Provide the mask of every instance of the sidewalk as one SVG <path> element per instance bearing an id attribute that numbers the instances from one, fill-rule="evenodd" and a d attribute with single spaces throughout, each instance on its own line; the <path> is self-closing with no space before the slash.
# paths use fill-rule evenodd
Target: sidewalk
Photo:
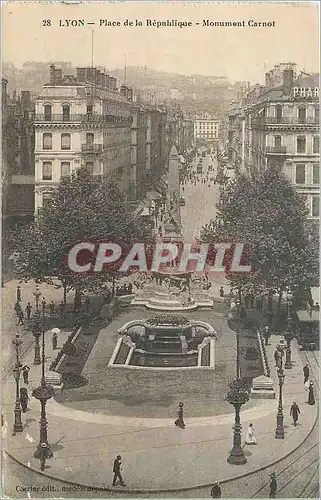
<path id="1" fill-rule="evenodd" d="M 293 342 L 292 350 L 293 368 L 285 371 L 284 396 L 284 410 L 285 440 L 276 440 L 274 436 L 276 424 L 277 400 L 257 400 L 257 405 L 247 410 L 245 405 L 241 411 L 242 433 L 244 439 L 248 424 L 252 422 L 256 431 L 258 446 L 244 446 L 247 462 L 244 466 L 231 466 L 225 461 L 232 446 L 234 414 L 185 419 L 186 427 L 185 431 L 175 427 L 172 419 L 127 418 L 80 411 L 68 408 L 52 400 L 47 403 L 48 436 L 54 457 L 47 462 L 45 472 L 47 476 L 82 485 L 109 489 L 111 485 L 113 460 L 119 453 L 123 458 L 123 476 L 128 488 L 124 489 L 133 493 L 141 491 L 179 490 L 212 483 L 217 480 L 223 482 L 270 465 L 294 450 L 304 441 L 311 430 L 316 419 L 317 408 L 306 404 L 307 395 L 303 385 L 302 366 L 297 345 Z M 23 433 L 14 436 L 8 435 L 5 450 L 23 464 L 39 472 L 39 461 L 33 458 L 39 435 L 40 404 L 31 397 L 30 411 L 22 416 L 25 426 Z M 14 384 L 12 380 L 6 383 L 4 413 L 11 433 L 14 407 Z M 273 353 L 279 337 L 274 336 L 267 347 L 273 380 L 277 383 L 276 371 L 273 360 Z M 294 400 L 298 403 L 301 411 L 298 427 L 294 428 L 289 415 L 290 407 Z M 32 367 L 30 385 L 38 385 L 40 378 L 40 367 Z M 50 359 L 53 354 L 48 342 L 47 355 Z M 29 352 L 27 363 L 32 366 Z M 52 361 L 48 359 L 47 366 Z"/>

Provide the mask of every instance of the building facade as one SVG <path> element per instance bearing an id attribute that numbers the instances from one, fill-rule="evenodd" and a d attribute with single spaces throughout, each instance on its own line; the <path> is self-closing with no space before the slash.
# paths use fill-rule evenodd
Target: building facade
<path id="1" fill-rule="evenodd" d="M 194 137 L 195 141 L 202 141 L 211 142 L 219 140 L 219 120 L 214 118 L 207 115 L 202 116 L 194 118 Z"/>
<path id="2" fill-rule="evenodd" d="M 295 74 L 295 65 L 291 63 L 286 63 L 275 66 L 266 76 L 265 86 L 257 85 L 246 93 L 240 103 L 232 108 L 229 115 L 228 155 L 231 165 L 247 175 L 255 175 L 269 166 L 276 165 L 288 178 L 300 193 L 305 195 L 310 218 L 318 221 L 319 215 L 319 174 L 320 166 L 319 137 L 319 100 L 318 75 Z"/>
<path id="3" fill-rule="evenodd" d="M 103 176 L 117 182 L 125 197 L 129 197 L 131 173 L 131 133 L 132 119 L 131 115 L 132 93 L 128 88 L 118 91 L 116 79 L 95 68 L 77 68 L 77 75 L 63 75 L 61 70 L 52 65 L 50 69 L 50 82 L 43 87 L 42 95 L 37 98 L 36 107 L 35 124 L 35 209 L 44 208 L 50 203 L 53 191 L 60 181 L 82 166 L 87 167 L 94 175 Z"/>
<path id="4" fill-rule="evenodd" d="M 31 100 L 30 95 L 28 91 L 22 91 L 19 97 L 14 93 L 11 98 L 7 93 L 7 86 L 8 80 L 2 78 L 2 210 L 3 230 L 7 227 L 32 220 L 34 212 L 34 134 L 33 121 L 35 105 Z"/>

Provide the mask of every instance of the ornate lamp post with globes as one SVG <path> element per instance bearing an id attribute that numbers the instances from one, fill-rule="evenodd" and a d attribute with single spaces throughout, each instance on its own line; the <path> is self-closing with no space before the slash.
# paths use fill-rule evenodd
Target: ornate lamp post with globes
<path id="1" fill-rule="evenodd" d="M 241 406 L 249 400 L 249 393 L 244 382 L 241 377 L 240 372 L 240 347 L 239 343 L 240 317 L 240 309 L 241 305 L 239 301 L 236 301 L 237 315 L 236 350 L 237 351 L 236 366 L 236 379 L 230 384 L 228 393 L 226 397 L 226 401 L 233 405 L 235 409 L 235 419 L 233 441 L 233 447 L 227 460 L 228 464 L 241 465 L 245 464 L 247 460 L 244 454 L 241 444 L 241 431 L 242 429 L 240 421 L 240 412 Z"/>
<path id="2" fill-rule="evenodd" d="M 283 410 L 282 389 L 284 382 L 285 377 L 284 372 L 282 367 L 283 365 L 282 360 L 283 362 L 283 358 L 281 355 L 279 368 L 277 371 L 279 382 L 279 398 L 278 405 L 277 420 L 277 424 L 275 434 L 275 438 L 278 439 L 284 439 L 284 425 L 283 423 L 284 419 Z"/>
<path id="3" fill-rule="evenodd" d="M 14 347 L 16 355 L 16 359 L 15 366 L 13 370 L 14 375 L 16 384 L 16 394 L 14 414 L 14 422 L 13 433 L 14 435 L 19 432 L 22 432 L 23 428 L 21 417 L 22 410 L 20 400 L 20 380 L 21 366 L 19 354 L 19 348 L 23 343 L 19 336 L 19 332 L 17 331 L 16 335 L 12 343 Z"/>
<path id="4" fill-rule="evenodd" d="M 284 368 L 287 369 L 291 369 L 292 367 L 291 356 L 291 340 L 293 339 L 292 324 L 292 310 L 293 294 L 290 289 L 287 294 L 287 322 L 286 331 L 284 335 L 284 337 L 287 343 L 286 349 L 285 350 L 286 356 Z"/>
<path id="5" fill-rule="evenodd" d="M 241 465 L 246 464 L 247 460 L 244 454 L 241 444 L 241 435 L 240 410 L 242 405 L 246 403 L 249 399 L 249 394 L 242 379 L 241 378 L 237 378 L 229 385 L 230 389 L 226 397 L 226 401 L 233 405 L 235 409 L 235 419 L 233 441 L 233 447 L 227 460 L 229 464 L 237 465 Z"/>
<path id="6" fill-rule="evenodd" d="M 33 396 L 40 401 L 41 406 L 40 429 L 40 437 L 38 445 L 36 450 L 34 454 L 34 457 L 40 460 L 41 470 L 44 470 L 45 466 L 46 459 L 53 457 L 53 453 L 48 443 L 47 432 L 46 404 L 48 399 L 49 399 L 54 395 L 54 391 L 53 387 L 46 382 L 45 375 L 45 347 L 44 330 L 42 333 L 42 372 L 41 383 L 39 387 L 35 389 L 32 393 Z"/>

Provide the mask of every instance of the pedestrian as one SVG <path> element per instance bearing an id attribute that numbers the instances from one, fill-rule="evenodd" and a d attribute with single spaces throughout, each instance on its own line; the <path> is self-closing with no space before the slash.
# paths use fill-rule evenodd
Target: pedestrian
<path id="1" fill-rule="evenodd" d="M 51 301 L 49 305 L 49 312 L 50 316 L 54 316 L 55 310 L 55 305 L 53 301 Z"/>
<path id="2" fill-rule="evenodd" d="M 280 359 L 281 355 L 278 349 L 276 349 L 274 353 L 274 357 L 276 365 L 274 366 L 279 367 Z"/>
<path id="3" fill-rule="evenodd" d="M 249 445 L 253 445 L 257 444 L 257 442 L 254 429 L 252 423 L 250 423 L 248 429 L 245 440 L 245 444 Z"/>
<path id="4" fill-rule="evenodd" d="M 25 309 L 27 316 L 28 321 L 30 319 L 32 306 L 31 305 L 29 301 Z"/>
<path id="5" fill-rule="evenodd" d="M 312 381 L 311 381 L 309 385 L 309 389 L 308 402 L 309 405 L 315 405 L 314 389 L 313 387 L 314 385 Z"/>
<path id="6" fill-rule="evenodd" d="M 211 490 L 211 497 L 214 498 L 221 498 L 221 494 L 222 494 L 221 488 L 219 482 L 215 482 L 212 487 Z"/>
<path id="7" fill-rule="evenodd" d="M 21 307 L 18 301 L 15 303 L 14 310 L 17 316 L 19 316 L 19 313 L 21 309 Z"/>
<path id="8" fill-rule="evenodd" d="M 20 402 L 23 413 L 24 413 L 27 411 L 28 407 L 28 401 L 30 401 L 28 394 L 28 392 L 26 388 L 20 388 Z"/>
<path id="9" fill-rule="evenodd" d="M 18 284 L 16 292 L 17 302 L 20 302 L 21 300 L 21 288 Z"/>
<path id="10" fill-rule="evenodd" d="M 296 402 L 293 402 L 293 403 L 290 409 L 290 417 L 292 414 L 293 422 L 294 426 L 297 426 L 298 419 L 299 413 L 300 415 L 300 410 Z"/>
<path id="11" fill-rule="evenodd" d="M 175 425 L 183 429 L 185 429 L 185 425 L 183 417 L 184 412 L 183 408 L 184 404 L 181 402 L 179 403 L 178 416 L 178 417 L 175 422 Z"/>
<path id="12" fill-rule="evenodd" d="M 56 332 L 54 332 L 52 336 L 52 346 L 53 350 L 56 350 L 57 348 L 58 340 L 58 336 Z"/>
<path id="13" fill-rule="evenodd" d="M 275 472 L 271 472 L 273 473 L 270 473 L 270 481 L 269 485 L 270 487 L 269 498 L 275 498 L 276 496 L 277 488 L 277 484 Z"/>
<path id="14" fill-rule="evenodd" d="M 24 325 L 24 314 L 21 308 L 18 313 L 18 325 Z"/>
<path id="15" fill-rule="evenodd" d="M 264 335 L 265 345 L 266 347 L 268 344 L 269 339 L 270 335 L 270 329 L 268 325 L 266 325 L 264 330 L 263 337 Z"/>
<path id="16" fill-rule="evenodd" d="M 307 363 L 303 368 L 304 380 L 304 385 L 309 379 L 309 367 Z"/>
<path id="17" fill-rule="evenodd" d="M 65 305 L 63 301 L 61 301 L 59 305 L 59 307 L 60 315 L 63 316 L 65 308 Z"/>
<path id="18" fill-rule="evenodd" d="M 221 286 L 219 292 L 220 297 L 222 297 L 223 299 L 224 295 L 224 290 L 223 286 Z"/>
<path id="19" fill-rule="evenodd" d="M 22 367 L 22 371 L 24 383 L 27 384 L 28 384 L 29 380 L 28 378 L 29 376 L 30 367 L 27 365 L 26 365 Z"/>
<path id="20" fill-rule="evenodd" d="M 43 298 L 41 303 L 42 307 L 42 311 L 44 317 L 45 315 L 46 302 L 45 298 Z"/>
<path id="21" fill-rule="evenodd" d="M 117 481 L 118 479 L 121 486 L 126 486 L 123 481 L 123 479 L 121 473 L 121 467 L 122 461 L 121 463 L 122 458 L 119 454 L 114 461 L 113 468 L 113 475 L 114 473 L 113 479 L 112 486 L 116 486 L 118 484 Z"/>

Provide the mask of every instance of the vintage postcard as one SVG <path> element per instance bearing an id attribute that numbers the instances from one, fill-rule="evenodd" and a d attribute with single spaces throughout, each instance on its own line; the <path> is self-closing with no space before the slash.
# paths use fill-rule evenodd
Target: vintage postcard
<path id="1" fill-rule="evenodd" d="M 2 3 L 2 371 L 1 429 L 2 455 L 1 495 L 5 498 L 319 498 L 319 201 L 320 179 L 319 92 L 319 6 L 318 2 L 6 1 Z"/>

